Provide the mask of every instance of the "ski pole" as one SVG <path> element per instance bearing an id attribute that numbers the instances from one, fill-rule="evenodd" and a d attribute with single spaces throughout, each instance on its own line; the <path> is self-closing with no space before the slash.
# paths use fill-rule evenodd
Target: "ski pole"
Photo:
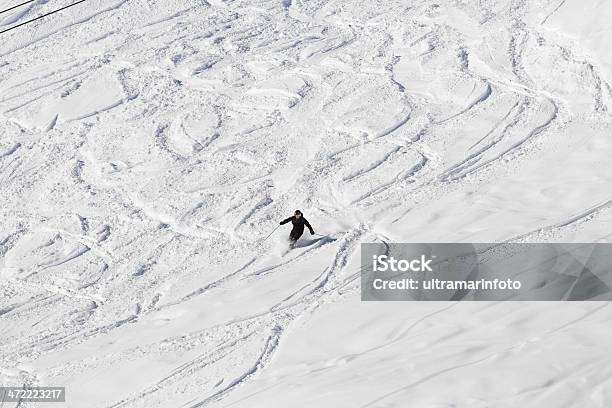
<path id="1" fill-rule="evenodd" d="M 274 227 L 274 230 L 267 236 L 266 237 L 262 242 L 262 243 L 266 241 L 280 226 L 279 224 L 278 227 L 277 225 L 275 229 Z"/>

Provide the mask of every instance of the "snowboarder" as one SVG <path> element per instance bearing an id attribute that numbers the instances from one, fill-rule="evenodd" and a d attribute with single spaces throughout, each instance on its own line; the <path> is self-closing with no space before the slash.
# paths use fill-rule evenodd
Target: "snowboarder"
<path id="1" fill-rule="evenodd" d="M 304 229 L 304 226 L 308 227 L 311 235 L 314 235 L 315 233 L 313 229 L 309 223 L 303 216 L 300 210 L 295 210 L 294 215 L 280 222 L 280 225 L 283 225 L 289 222 L 291 222 L 293 226 L 289 236 L 291 246 L 294 246 L 296 241 L 298 240 L 303 233 Z"/>

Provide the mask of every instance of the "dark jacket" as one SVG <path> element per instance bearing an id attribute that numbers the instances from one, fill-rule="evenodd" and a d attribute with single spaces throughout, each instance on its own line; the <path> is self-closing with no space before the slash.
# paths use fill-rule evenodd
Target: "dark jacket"
<path id="1" fill-rule="evenodd" d="M 294 215 L 280 222 L 281 225 L 285 224 L 291 221 L 293 227 L 290 235 L 298 237 L 301 236 L 304 230 L 304 225 L 308 228 L 311 234 L 314 235 L 314 231 L 309 222 L 305 219 L 303 215 L 298 219 Z"/>

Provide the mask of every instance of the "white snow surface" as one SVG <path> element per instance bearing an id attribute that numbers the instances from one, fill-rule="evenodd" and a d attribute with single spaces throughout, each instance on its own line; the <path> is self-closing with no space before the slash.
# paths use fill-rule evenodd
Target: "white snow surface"
<path id="1" fill-rule="evenodd" d="M 283 0 L 91 0 L 0 36 L 0 385 L 67 386 L 67 407 L 263 407 L 436 407 L 549 407 L 612 407 L 612 308 L 606 302 L 360 302 L 360 243 L 365 242 L 609 242 L 612 224 L 612 1 L 594 0 L 431 1 Z M 39 0 L 0 15 L 1 30 L 69 4 L 68 0 Z M 305 234 L 295 250 L 286 251 L 287 225 L 264 238 L 298 207 L 322 236 Z M 1 0 L 3 10 L 19 0 Z"/>

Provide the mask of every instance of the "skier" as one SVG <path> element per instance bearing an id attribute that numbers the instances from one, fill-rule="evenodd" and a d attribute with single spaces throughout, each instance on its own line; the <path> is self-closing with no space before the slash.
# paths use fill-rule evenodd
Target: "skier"
<path id="1" fill-rule="evenodd" d="M 303 233 L 304 229 L 304 226 L 308 227 L 311 235 L 314 235 L 315 233 L 313 229 L 309 223 L 303 216 L 303 215 L 299 209 L 294 212 L 294 216 L 288 218 L 280 222 L 280 225 L 283 225 L 291 221 L 293 227 L 290 233 L 289 237 L 291 246 L 294 246 L 296 241 L 298 240 Z"/>

